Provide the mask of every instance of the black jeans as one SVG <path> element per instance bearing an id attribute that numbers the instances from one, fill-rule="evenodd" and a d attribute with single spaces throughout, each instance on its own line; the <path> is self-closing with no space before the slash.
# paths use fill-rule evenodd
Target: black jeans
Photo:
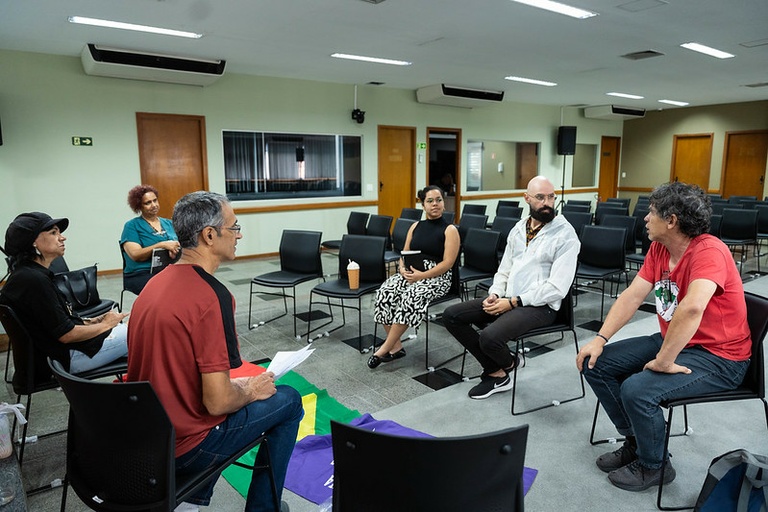
<path id="1" fill-rule="evenodd" d="M 485 373 L 491 373 L 511 367 L 515 360 L 508 347 L 508 342 L 535 328 L 551 325 L 556 317 L 556 312 L 547 306 L 527 306 L 515 308 L 498 316 L 491 315 L 483 311 L 482 305 L 483 299 L 475 299 L 448 307 L 443 313 L 443 320 L 447 330 L 476 358 L 483 368 Z M 472 325 L 483 328 L 479 333 Z"/>

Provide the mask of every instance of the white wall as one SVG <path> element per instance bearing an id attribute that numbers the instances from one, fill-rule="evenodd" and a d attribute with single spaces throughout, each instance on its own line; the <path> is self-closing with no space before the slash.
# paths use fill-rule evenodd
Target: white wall
<path id="1" fill-rule="evenodd" d="M 354 96 L 353 86 L 228 74 L 212 86 L 204 88 L 86 76 L 78 58 L 0 50 L 0 114 L 4 143 L 0 148 L 0 234 L 17 213 L 39 209 L 55 216 L 69 216 L 67 261 L 73 269 L 98 261 L 101 270 L 121 268 L 117 242 L 124 222 L 133 215 L 126 203 L 126 192 L 140 181 L 135 112 L 148 112 L 199 115 L 206 117 L 209 184 L 212 191 L 225 192 L 221 135 L 224 129 L 285 132 L 359 134 L 363 136 L 363 200 L 376 200 L 377 166 L 377 125 L 414 126 L 417 130 L 417 142 L 426 142 L 426 127 L 461 128 L 464 142 L 469 139 L 541 141 L 540 173 L 551 178 L 559 191 L 563 157 L 556 155 L 556 130 L 560 124 L 578 125 L 577 142 L 598 144 L 602 135 L 621 136 L 622 123 L 583 119 L 577 109 L 506 102 L 485 108 L 465 109 L 417 104 L 414 91 L 368 86 L 358 86 L 358 107 L 367 112 L 365 124 L 359 125 L 350 118 Z M 327 239 L 339 238 L 344 231 L 349 209 L 331 209 L 240 215 L 244 238 L 238 245 L 239 256 L 277 252 L 281 229 L 298 227 L 321 230 Z M 237 202 L 236 207 L 292 204 L 295 200 Z M 93 136 L 94 147 L 72 147 L 71 136 Z M 417 166 L 417 186 L 426 185 L 426 157 Z M 298 200 L 302 203 L 328 202 L 328 198 Z M 340 203 L 361 198 L 338 198 Z M 496 201 L 483 200 L 493 209 Z M 367 183 L 372 185 L 372 192 L 365 192 Z M 362 209 L 375 213 L 376 207 Z"/>

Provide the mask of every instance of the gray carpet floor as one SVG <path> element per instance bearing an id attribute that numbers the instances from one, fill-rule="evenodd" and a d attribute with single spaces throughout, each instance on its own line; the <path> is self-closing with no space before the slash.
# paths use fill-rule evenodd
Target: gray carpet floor
<path id="1" fill-rule="evenodd" d="M 465 395 L 473 382 L 462 382 L 435 391 L 413 378 L 426 373 L 424 329 L 411 333 L 414 337 L 405 344 L 408 357 L 372 370 L 364 364 L 368 357 L 342 341 L 357 336 L 357 315 L 347 315 L 347 326 L 314 341 L 315 353 L 297 369 L 298 373 L 348 407 L 441 437 L 487 432 L 525 423 L 530 426 L 525 464 L 540 471 L 525 501 L 527 511 L 580 510 L 609 511 L 655 510 L 655 489 L 633 494 L 613 488 L 593 462 L 603 452 L 615 449 L 615 445 L 590 446 L 589 435 L 596 400 L 587 386 L 587 398 L 515 417 L 510 412 L 511 393 L 504 393 L 476 402 Z M 670 504 L 692 503 L 701 486 L 711 459 L 726 451 L 742 447 L 762 455 L 768 453 L 768 437 L 761 405 L 756 401 L 690 407 L 691 435 L 672 439 L 671 450 L 678 477 L 664 492 Z M 238 304 L 237 323 L 243 357 L 249 361 L 273 356 L 278 350 L 296 350 L 306 344 L 306 322 L 298 321 L 300 339 L 295 339 L 290 315 L 250 330 L 248 318 L 249 284 L 253 276 L 279 268 L 278 258 L 238 261 L 222 266 L 216 275 L 234 294 Z M 573 340 L 569 337 L 550 346 L 550 350 L 531 353 L 518 375 L 517 400 L 521 408 L 567 398 L 580 392 Z M 28 445 L 22 470 L 24 483 L 28 490 L 64 477 L 65 435 L 57 435 Z M 67 403 L 61 391 L 53 390 L 34 395 L 30 421 L 31 436 L 66 427 Z M 460 345 L 436 323 L 430 330 L 430 362 L 440 361 L 460 353 Z M 243 509 L 244 499 L 223 479 L 219 479 L 210 510 L 229 512 Z M 575 311 L 577 325 L 600 317 L 600 295 L 590 291 L 579 295 Z M 62 491 L 55 488 L 27 498 L 28 511 L 58 510 Z M 280 313 L 282 301 L 255 294 L 252 325 Z M 119 300 L 122 284 L 120 276 L 100 276 L 99 285 L 101 296 Z M 624 332 L 649 332 L 656 327 L 651 313 L 639 312 Z M 317 511 L 317 506 L 287 491 L 284 495 L 293 512 Z M 746 288 L 768 296 L 768 278 L 750 279 L 751 259 L 745 270 Z M 609 437 L 617 435 L 603 414 L 598 421 L 597 437 Z M 299 286 L 297 311 L 307 311 L 310 284 Z M 364 301 L 363 334 L 373 333 L 370 299 Z M 66 510 L 81 511 L 89 509 L 70 491 Z M 334 273 L 337 263 L 334 254 L 323 255 L 325 271 Z M 15 402 L 11 386 L 0 386 L 0 401 Z M 577 327 L 578 342 L 590 340 L 594 331 Z M 466 375 L 479 375 L 480 367 L 468 358 Z M 134 296 L 126 292 L 125 310 L 129 310 Z M 459 359 L 446 367 L 458 373 Z M 606 311 L 613 299 L 606 298 Z M 1 354 L 0 364 L 5 364 L 5 354 Z M 382 490 L 388 486 L 382 477 Z"/>

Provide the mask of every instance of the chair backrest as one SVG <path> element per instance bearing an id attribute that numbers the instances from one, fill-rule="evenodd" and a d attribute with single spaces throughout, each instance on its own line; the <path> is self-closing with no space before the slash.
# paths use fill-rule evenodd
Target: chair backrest
<path id="1" fill-rule="evenodd" d="M 370 216 L 367 226 L 365 234 L 369 236 L 379 236 L 389 238 L 393 219 L 391 216 L 374 214 Z"/>
<path id="2" fill-rule="evenodd" d="M 393 249 L 398 252 L 402 251 L 404 247 L 409 229 L 417 221 L 406 218 L 398 218 L 395 222 L 392 235 Z"/>
<path id="3" fill-rule="evenodd" d="M 51 367 L 70 405 L 70 410 L 67 434 L 67 480 L 84 503 L 95 510 L 172 510 L 175 505 L 175 435 L 173 427 L 163 407 L 149 382 L 110 383 L 81 379 L 66 372 L 59 363 L 54 361 Z"/>
<path id="4" fill-rule="evenodd" d="M 645 217 L 648 213 L 649 206 L 650 204 L 648 200 L 642 200 L 638 199 L 638 200 L 634 207 L 632 215 L 641 219 Z"/>
<path id="5" fill-rule="evenodd" d="M 763 234 L 768 234 L 768 205 L 757 204 L 754 208 L 758 213 L 758 233 Z"/>
<path id="6" fill-rule="evenodd" d="M 562 211 L 563 213 L 567 212 L 571 212 L 590 213 L 590 219 L 591 217 L 591 208 L 589 205 L 573 204 L 567 203 L 562 206 Z"/>
<path id="7" fill-rule="evenodd" d="M 409 219 L 417 221 L 421 220 L 423 215 L 423 210 L 416 208 L 402 208 L 400 218 Z"/>
<path id="8" fill-rule="evenodd" d="M 573 330 L 575 325 L 573 306 L 573 286 L 570 287 L 565 297 L 562 299 L 560 308 L 557 312 L 553 324 L 557 325 L 566 326 L 571 330 Z"/>
<path id="9" fill-rule="evenodd" d="M 724 202 L 713 202 L 711 205 L 712 213 L 722 215 L 725 209 L 743 209 L 743 205 L 740 203 L 731 203 L 723 201 Z"/>
<path id="10" fill-rule="evenodd" d="M 606 202 L 619 204 L 623 207 L 629 209 L 631 198 L 608 198 L 607 197 Z"/>
<path id="11" fill-rule="evenodd" d="M 749 326 L 752 343 L 752 353 L 749 367 L 742 383 L 742 387 L 746 387 L 765 399 L 765 370 L 764 347 L 764 339 L 768 331 L 768 298 L 763 297 L 749 292 L 745 292 L 745 297 L 747 308 L 747 321 Z"/>
<path id="12" fill-rule="evenodd" d="M 61 256 L 54 259 L 49 266 L 49 270 L 54 274 L 66 272 L 70 270 L 63 256 Z"/>
<path id="13" fill-rule="evenodd" d="M 520 202 L 519 200 L 499 200 L 497 203 L 496 211 L 496 215 L 499 215 L 499 208 L 504 207 L 518 207 Z"/>
<path id="14" fill-rule="evenodd" d="M 332 421 L 331 425 L 334 462 L 333 511 L 348 512 L 364 510 L 368 512 L 393 511 L 523 511 L 523 495 L 522 478 L 528 431 L 528 424 L 489 433 L 453 438 L 411 438 L 379 433 Z M 380 480 L 373 475 L 387 475 L 388 492 L 382 492 Z"/>
<path id="15" fill-rule="evenodd" d="M 628 253 L 635 252 L 636 246 L 635 240 L 636 224 L 636 218 L 634 217 L 623 215 L 616 215 L 608 214 L 603 217 L 601 225 L 608 227 L 617 227 L 626 229 L 625 251 Z"/>
<path id="16" fill-rule="evenodd" d="M 368 221 L 370 214 L 363 212 L 352 211 L 349 215 L 347 223 L 347 234 L 364 235 L 366 234 L 366 229 Z"/>
<path id="17" fill-rule="evenodd" d="M 512 207 L 514 206 L 502 206 L 497 208 L 496 216 L 507 217 L 515 217 L 522 218 L 523 212 L 523 208 L 518 206 Z"/>
<path id="18" fill-rule="evenodd" d="M 625 246 L 626 228 L 587 225 L 582 228 L 581 245 L 579 261 L 585 264 L 600 268 L 611 269 L 623 269 L 625 265 Z"/>
<path id="19" fill-rule="evenodd" d="M 601 202 L 597 203 L 595 211 L 595 224 L 600 224 L 604 216 L 608 214 L 619 215 L 628 215 L 628 207 L 624 207 L 615 203 Z"/>
<path id="20" fill-rule="evenodd" d="M 743 200 L 754 200 L 752 201 L 758 200 L 756 196 L 734 195 L 733 195 L 728 198 L 728 202 L 732 204 L 738 204 Z"/>
<path id="21" fill-rule="evenodd" d="M 451 224 L 455 223 L 455 212 L 448 211 L 444 211 L 442 215 L 443 219 L 448 223 Z"/>
<path id="22" fill-rule="evenodd" d="M 720 228 L 722 221 L 722 214 L 712 214 L 710 218 L 710 225 L 709 234 L 714 235 L 712 236 L 720 237 Z"/>
<path id="23" fill-rule="evenodd" d="M 470 229 L 485 229 L 487 222 L 487 215 L 469 214 L 465 214 L 461 217 L 458 229 L 461 242 L 463 244 Z"/>
<path id="24" fill-rule="evenodd" d="M 468 231 L 463 251 L 464 258 L 463 263 L 465 267 L 488 273 L 495 273 L 498 268 L 499 263 L 497 250 L 500 236 L 499 232 L 491 230 L 473 228 Z"/>
<path id="25" fill-rule="evenodd" d="M 294 272 L 301 274 L 312 274 L 322 278 L 323 272 L 320 248 L 322 232 L 317 231 L 295 230 L 285 229 L 282 233 L 279 249 L 280 261 L 280 266 L 282 271 Z"/>
<path id="26" fill-rule="evenodd" d="M 578 237 L 581 238 L 581 233 L 583 226 L 591 224 L 592 220 L 592 214 L 588 212 L 584 211 L 571 211 L 565 210 L 561 213 L 567 221 L 571 224 L 575 231 Z"/>
<path id="27" fill-rule="evenodd" d="M 12 380 L 14 392 L 18 395 L 29 395 L 35 392 L 57 387 L 47 363 L 45 355 L 37 350 L 31 337 L 9 304 L 0 303 L 0 320 L 11 344 L 14 367 L 14 374 Z"/>
<path id="28" fill-rule="evenodd" d="M 360 264 L 360 281 L 369 283 L 382 282 L 386 279 L 386 268 L 384 256 L 387 239 L 383 237 L 360 235 L 344 235 L 342 241 L 339 253 L 339 277 L 347 280 L 347 266 L 350 259 Z"/>
<path id="29" fill-rule="evenodd" d="M 498 232 L 500 235 L 497 247 L 497 252 L 503 253 L 505 249 L 508 237 L 511 230 L 521 219 L 518 217 L 503 217 L 497 215 L 493 221 L 490 230 Z"/>
<path id="30" fill-rule="evenodd" d="M 465 204 L 462 208 L 462 219 L 465 214 L 485 215 L 487 207 L 486 205 L 478 204 Z"/>
<path id="31" fill-rule="evenodd" d="M 720 237 L 724 239 L 749 240 L 756 241 L 758 229 L 758 210 L 727 208 L 723 210 L 722 219 L 720 227 Z"/>

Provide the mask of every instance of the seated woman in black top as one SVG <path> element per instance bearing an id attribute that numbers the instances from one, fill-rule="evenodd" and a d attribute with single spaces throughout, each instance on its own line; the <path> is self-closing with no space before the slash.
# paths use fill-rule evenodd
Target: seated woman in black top
<path id="1" fill-rule="evenodd" d="M 374 309 L 374 320 L 384 325 L 387 336 L 384 342 L 368 361 L 369 368 L 375 368 L 383 362 L 388 362 L 406 356 L 400 339 L 408 328 L 417 326 L 424 320 L 428 305 L 433 299 L 443 296 L 449 291 L 452 277 L 452 268 L 459 252 L 460 240 L 457 228 L 443 219 L 445 193 L 438 186 L 429 186 L 418 192 L 418 196 L 426 213 L 426 219 L 412 225 L 407 235 L 404 250 L 419 250 L 426 270 L 420 271 L 412 266 L 407 269 L 402 257 L 399 262 L 398 272 L 385 281 L 377 292 Z"/>
<path id="2" fill-rule="evenodd" d="M 5 251 L 11 259 L 11 275 L 0 293 L 0 301 L 13 309 L 39 349 L 45 355 L 60 362 L 73 374 L 99 367 L 127 355 L 126 334 L 126 325 L 119 323 L 128 315 L 112 311 L 93 319 L 84 319 L 72 314 L 71 307 L 60 293 L 53 282 L 53 274 L 48 268 L 54 259 L 64 254 L 65 250 L 63 231 L 68 227 L 69 221 L 65 218 L 53 219 L 45 213 L 33 212 L 18 215 L 7 229 L 5 237 Z"/>

